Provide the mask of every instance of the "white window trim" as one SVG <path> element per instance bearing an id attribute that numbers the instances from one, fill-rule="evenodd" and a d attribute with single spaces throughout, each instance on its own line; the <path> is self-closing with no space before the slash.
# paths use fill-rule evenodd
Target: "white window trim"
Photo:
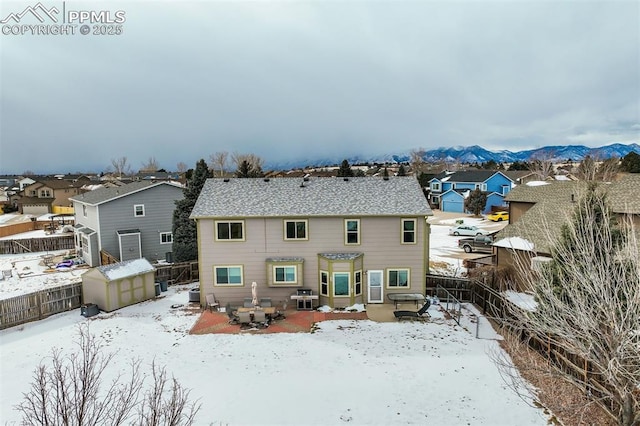
<path id="1" fill-rule="evenodd" d="M 408 268 L 388 268 L 386 271 L 386 285 L 387 289 L 401 289 L 410 288 L 411 286 L 411 278 L 410 269 Z M 391 281 L 390 276 L 391 272 L 395 272 L 394 271 L 398 272 L 402 271 L 406 271 L 407 273 L 407 285 L 405 286 L 399 286 L 401 285 L 393 286 L 391 285 Z"/>
<path id="2" fill-rule="evenodd" d="M 244 286 L 244 273 L 242 265 L 213 265 L 213 286 L 232 287 L 240 287 Z M 240 283 L 217 283 L 217 269 L 222 268 L 228 269 L 231 268 L 240 268 Z"/>
<path id="3" fill-rule="evenodd" d="M 481 191 L 486 192 L 487 190 L 487 185 L 486 183 L 482 183 L 480 186 Z"/>
<path id="4" fill-rule="evenodd" d="M 402 218 L 401 221 L 401 236 L 400 240 L 401 244 L 406 245 L 413 245 L 417 244 L 418 236 L 417 234 L 418 230 L 418 223 L 417 219 L 413 218 Z M 404 234 L 405 232 L 404 227 L 404 223 L 408 221 L 412 221 L 414 224 L 414 231 L 413 229 L 414 241 L 412 242 L 405 242 L 404 239 Z"/>
<path id="5" fill-rule="evenodd" d="M 330 283 L 329 280 L 329 272 L 325 270 L 320 270 L 319 282 L 320 286 L 320 294 L 323 296 L 329 296 Z M 326 277 L 326 289 L 327 289 L 326 293 L 322 293 L 322 277 L 323 273 Z"/>
<path id="6" fill-rule="evenodd" d="M 134 217 L 145 217 L 145 208 L 144 204 L 135 204 L 133 207 Z M 138 208 L 141 207 L 142 214 L 137 214 Z"/>
<path id="7" fill-rule="evenodd" d="M 173 241 L 172 232 L 160 232 L 160 244 L 172 244 Z M 164 235 L 169 235 L 171 241 L 167 242 L 163 241 L 163 236 L 166 236 Z"/>
<path id="8" fill-rule="evenodd" d="M 215 241 L 226 242 L 238 242 L 245 241 L 246 237 L 246 229 L 244 220 L 218 220 L 214 222 L 214 237 Z M 234 223 L 240 223 L 242 226 L 242 238 L 231 238 L 231 229 L 229 233 L 230 238 L 224 239 L 219 238 L 218 231 L 218 224 L 221 223 L 231 224 Z"/>
<path id="9" fill-rule="evenodd" d="M 285 219 L 283 222 L 283 232 L 284 240 L 287 241 L 305 241 L 309 239 L 309 227 L 308 220 L 306 219 Z M 287 224 L 290 223 L 297 223 L 302 221 L 305 225 L 305 237 L 303 238 L 288 238 L 287 235 Z M 297 228 L 296 226 L 296 230 L 297 232 Z"/>
<path id="10" fill-rule="evenodd" d="M 431 183 L 431 190 L 434 191 L 440 192 L 442 187 L 440 182 L 433 182 L 435 183 Z"/>
<path id="11" fill-rule="evenodd" d="M 358 296 L 362 294 L 363 288 L 363 272 L 362 270 L 358 270 L 354 272 L 354 280 L 353 282 L 354 296 Z M 360 290 L 358 293 L 357 289 L 357 286 L 358 282 L 355 277 L 359 274 L 360 276 L 360 282 L 359 280 L 360 286 Z"/>
<path id="12" fill-rule="evenodd" d="M 290 285 L 298 283 L 298 268 L 296 264 L 280 264 L 274 265 L 272 267 L 273 286 L 281 285 Z M 294 281 L 276 281 L 276 268 L 293 268 L 294 272 Z"/>
<path id="13" fill-rule="evenodd" d="M 344 244 L 347 245 L 360 245 L 361 243 L 361 223 L 360 219 L 344 219 Z M 357 222 L 357 241 L 356 243 L 352 243 L 348 242 L 348 233 L 349 235 L 348 227 L 347 225 L 349 221 L 353 221 Z"/>

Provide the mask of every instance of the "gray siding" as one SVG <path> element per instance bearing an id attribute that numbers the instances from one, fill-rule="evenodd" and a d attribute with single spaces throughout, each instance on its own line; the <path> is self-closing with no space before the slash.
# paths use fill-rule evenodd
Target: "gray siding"
<path id="1" fill-rule="evenodd" d="M 99 205 L 101 245 L 103 249 L 108 251 L 115 256 L 119 256 L 118 230 L 138 229 L 140 233 L 142 252 L 142 256 L 151 262 L 165 258 L 166 252 L 172 251 L 172 244 L 160 244 L 160 232 L 172 232 L 172 224 L 175 201 L 183 198 L 182 189 L 168 185 L 160 185 Z M 134 216 L 134 205 L 143 204 L 145 215 L 141 217 Z"/>
<path id="2" fill-rule="evenodd" d="M 214 219 L 198 219 L 198 226 L 201 294 L 204 299 L 205 294 L 213 292 L 223 305 L 228 301 L 235 302 L 251 296 L 251 282 L 257 281 L 259 297 L 272 297 L 276 303 L 290 302 L 290 295 L 295 293 L 296 287 L 267 287 L 267 274 L 266 259 L 273 257 L 299 257 L 304 258 L 302 283 L 298 287 L 312 288 L 315 294 L 319 294 L 319 269 L 327 269 L 328 263 L 319 257 L 319 253 L 362 253 L 362 297 L 366 299 L 366 270 L 375 269 L 385 270 L 385 295 L 392 291 L 424 293 L 424 284 L 428 261 L 427 238 L 428 227 L 424 216 L 401 216 L 417 219 L 416 244 L 401 244 L 401 217 L 388 217 L 372 216 L 360 218 L 360 245 L 344 245 L 344 217 L 308 217 L 308 240 L 298 241 L 285 241 L 283 236 L 284 218 L 245 218 L 245 241 L 214 241 Z M 243 287 L 232 287 L 214 286 L 213 265 L 243 265 Z M 390 268 L 410 268 L 410 289 L 386 289 L 386 271 Z M 349 263 L 333 262 L 334 271 L 349 270 Z M 357 259 L 354 269 L 359 267 Z M 324 264 L 319 268 L 319 261 Z"/>

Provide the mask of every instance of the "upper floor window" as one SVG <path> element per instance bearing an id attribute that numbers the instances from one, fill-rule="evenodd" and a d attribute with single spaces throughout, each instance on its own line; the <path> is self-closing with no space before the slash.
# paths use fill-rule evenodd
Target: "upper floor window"
<path id="1" fill-rule="evenodd" d="M 87 217 L 87 207 L 86 205 L 82 205 L 82 210 L 84 218 L 85 217 Z"/>
<path id="2" fill-rule="evenodd" d="M 360 244 L 360 219 L 345 219 L 345 244 Z"/>
<path id="3" fill-rule="evenodd" d="M 30 196 L 35 197 L 37 195 L 37 191 L 35 190 L 30 190 L 29 193 L 30 191 Z"/>
<path id="4" fill-rule="evenodd" d="M 441 183 L 439 182 L 432 182 L 430 186 L 432 191 L 441 191 Z"/>
<path id="5" fill-rule="evenodd" d="M 244 241 L 244 221 L 216 221 L 215 224 L 216 229 L 215 230 L 216 235 L 215 236 L 216 240 L 220 240 L 224 241 L 235 240 Z"/>
<path id="6" fill-rule="evenodd" d="M 172 243 L 172 232 L 161 232 L 160 235 L 160 243 L 163 244 L 168 244 Z"/>
<path id="7" fill-rule="evenodd" d="M 417 240 L 416 237 L 417 219 L 401 219 L 402 226 L 402 244 L 415 244 Z"/>
<path id="8" fill-rule="evenodd" d="M 49 198 L 51 197 L 51 193 L 50 190 L 46 189 L 42 189 L 40 192 L 40 198 Z"/>
<path id="9" fill-rule="evenodd" d="M 145 215 L 145 209 L 143 204 L 136 204 L 138 205 L 134 205 L 134 216 L 137 217 L 144 217 Z"/>
<path id="10" fill-rule="evenodd" d="M 308 220 L 285 220 L 284 224 L 285 230 L 285 240 L 308 240 L 307 234 Z"/>

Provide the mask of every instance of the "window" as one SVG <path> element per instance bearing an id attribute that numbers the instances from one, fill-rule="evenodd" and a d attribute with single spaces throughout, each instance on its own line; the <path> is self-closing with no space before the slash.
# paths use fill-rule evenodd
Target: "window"
<path id="1" fill-rule="evenodd" d="M 402 219 L 402 244 L 416 244 L 416 231 L 417 219 Z"/>
<path id="2" fill-rule="evenodd" d="M 488 191 L 487 190 L 487 185 L 486 183 L 482 183 L 480 186 L 480 190 L 484 192 Z"/>
<path id="3" fill-rule="evenodd" d="M 273 277 L 274 275 L 274 284 L 292 284 L 297 282 L 297 270 L 296 266 L 274 266 Z"/>
<path id="4" fill-rule="evenodd" d="M 83 216 L 86 217 L 87 217 L 87 207 L 86 205 L 82 205 Z"/>
<path id="5" fill-rule="evenodd" d="M 161 232 L 160 235 L 160 243 L 163 244 L 168 244 L 172 243 L 172 232 Z"/>
<path id="6" fill-rule="evenodd" d="M 350 244 L 360 244 L 360 219 L 345 219 L 345 244 L 349 245 Z"/>
<path id="7" fill-rule="evenodd" d="M 430 186 L 432 191 L 441 191 L 441 183 L 439 182 L 432 182 Z"/>
<path id="8" fill-rule="evenodd" d="M 242 221 L 216 221 L 216 240 L 244 240 L 244 230 L 243 232 L 244 222 Z"/>
<path id="9" fill-rule="evenodd" d="M 409 269 L 388 269 L 388 275 L 387 279 L 388 287 L 405 288 L 409 287 Z"/>
<path id="10" fill-rule="evenodd" d="M 320 280 L 321 284 L 320 291 L 321 295 L 328 296 L 328 273 L 325 271 L 320 271 Z"/>
<path id="11" fill-rule="evenodd" d="M 134 205 L 134 216 L 137 217 L 143 217 L 145 216 L 145 212 L 144 205 L 142 204 L 136 204 L 138 205 Z"/>
<path id="12" fill-rule="evenodd" d="M 243 281 L 242 266 L 214 266 L 214 285 L 242 285 Z"/>
<path id="13" fill-rule="evenodd" d="M 349 296 L 349 273 L 345 272 L 337 272 L 333 274 L 334 278 L 334 296 Z"/>
<path id="14" fill-rule="evenodd" d="M 49 190 L 48 189 L 44 189 L 40 191 L 40 198 L 50 198 L 51 196 L 51 194 Z"/>
<path id="15" fill-rule="evenodd" d="M 285 220 L 285 240 L 307 240 L 307 220 Z"/>
<path id="16" fill-rule="evenodd" d="M 362 292 L 362 271 L 356 271 L 354 275 L 354 291 L 356 296 L 361 294 Z"/>

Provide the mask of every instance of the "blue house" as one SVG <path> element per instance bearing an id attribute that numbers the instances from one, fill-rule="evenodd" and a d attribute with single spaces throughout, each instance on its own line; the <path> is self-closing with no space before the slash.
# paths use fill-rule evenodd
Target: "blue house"
<path id="1" fill-rule="evenodd" d="M 429 181 L 429 193 L 428 198 L 430 203 L 435 206 L 439 206 L 442 211 L 464 213 L 464 199 L 468 196 L 469 192 L 478 188 L 487 194 L 487 203 L 483 213 L 489 213 L 492 206 L 500 206 L 504 205 L 504 197 L 511 189 L 513 185 L 513 181 L 500 171 L 481 170 L 473 171 L 445 172 L 436 176 Z"/>

